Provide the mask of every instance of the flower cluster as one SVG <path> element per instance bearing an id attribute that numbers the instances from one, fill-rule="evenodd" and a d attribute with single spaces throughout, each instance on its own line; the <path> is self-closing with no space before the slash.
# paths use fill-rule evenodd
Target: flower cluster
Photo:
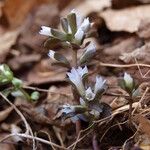
<path id="1" fill-rule="evenodd" d="M 88 121 L 94 118 L 99 118 L 101 113 L 103 112 L 101 103 L 99 103 L 99 100 L 106 88 L 106 80 L 105 80 L 101 77 L 97 76 L 96 79 L 95 86 L 94 84 L 93 88 L 87 85 L 85 85 L 85 82 L 87 78 L 88 70 L 86 66 L 82 68 L 80 67 L 76 68 L 78 69 L 72 68 L 70 72 L 67 73 L 69 79 L 71 83 L 75 88 L 78 93 L 79 93 L 80 97 L 80 105 L 73 105 L 75 106 L 69 105 L 63 105 L 62 108 L 62 112 L 65 116 L 69 117 L 68 116 L 74 121 L 78 119 L 81 119 L 85 121 Z"/>
<path id="2" fill-rule="evenodd" d="M 10 94 L 15 97 L 22 96 L 20 97 L 25 97 L 26 99 L 30 101 L 35 100 L 37 100 L 39 97 L 39 93 L 36 91 L 30 94 L 32 95 L 30 95 L 22 88 L 23 84 L 23 82 L 19 79 L 15 77 L 14 76 L 13 72 L 10 69 L 6 64 L 0 64 L 0 85 L 7 85 L 11 87 L 5 89 L 2 91 L 1 92 L 6 96 L 8 96 Z"/>
<path id="3" fill-rule="evenodd" d="M 86 34 L 90 28 L 91 27 L 91 23 L 89 22 L 89 18 L 82 19 L 84 18 L 80 16 L 79 13 L 74 10 L 72 10 L 67 16 L 67 18 L 61 18 L 61 24 L 63 31 L 59 31 L 59 30 L 44 26 L 42 26 L 40 31 L 39 33 L 43 35 L 48 36 L 52 39 L 57 39 L 61 41 L 68 41 L 69 43 L 73 43 L 79 45 L 81 45 L 83 41 L 84 37 L 85 39 Z"/>
<path id="4" fill-rule="evenodd" d="M 89 30 L 91 26 L 91 23 L 89 22 L 89 18 L 84 18 L 79 15 L 79 13 L 74 10 L 72 10 L 67 16 L 67 18 L 61 18 L 61 24 L 63 31 L 59 31 L 59 30 L 44 26 L 42 26 L 40 31 L 39 33 L 41 34 L 49 37 L 46 41 L 44 45 L 50 49 L 48 55 L 51 59 L 59 63 L 64 65 L 66 67 L 70 68 L 71 66 L 71 62 L 69 62 L 65 56 L 60 54 L 59 53 L 54 51 L 55 45 L 61 45 L 66 47 L 67 45 L 69 48 L 80 49 L 83 42 L 86 37 L 87 33 Z M 79 59 L 78 64 L 81 65 L 86 64 L 94 55 L 96 51 L 96 47 L 94 43 L 92 42 L 88 43 L 87 43 L 83 53 L 82 54 L 81 58 Z"/>
<path id="5" fill-rule="evenodd" d="M 89 121 L 92 119 L 99 118 L 103 111 L 106 107 L 107 104 L 100 103 L 99 101 L 106 88 L 106 81 L 102 77 L 98 76 L 97 75 L 95 83 L 92 87 L 88 85 L 87 84 L 87 80 L 88 70 L 86 65 L 93 57 L 96 51 L 96 47 L 94 43 L 90 42 L 84 43 L 84 47 L 83 45 L 84 39 L 87 38 L 87 34 L 90 29 L 92 25 L 89 20 L 89 18 L 84 18 L 79 15 L 79 13 L 74 10 L 72 10 L 67 16 L 66 18 L 61 18 L 61 26 L 63 30 L 64 31 L 60 31 L 56 29 L 53 29 L 49 27 L 42 26 L 40 31 L 39 33 L 41 34 L 49 37 L 46 41 L 44 45 L 46 48 L 50 49 L 48 55 L 52 60 L 68 68 L 69 68 L 70 72 L 67 72 L 67 74 L 69 81 L 74 88 L 73 87 L 73 92 L 79 96 L 76 97 L 79 97 L 80 101 L 78 105 L 74 105 L 66 104 L 61 107 L 61 111 L 64 118 L 71 118 L 74 122 L 79 119 L 81 119 L 85 121 Z M 66 46 L 71 49 L 73 54 L 72 55 L 73 63 L 72 63 L 63 55 L 53 50 L 57 44 L 62 47 L 66 49 Z M 80 58 L 76 57 L 79 49 L 83 49 L 83 53 L 81 54 Z"/>

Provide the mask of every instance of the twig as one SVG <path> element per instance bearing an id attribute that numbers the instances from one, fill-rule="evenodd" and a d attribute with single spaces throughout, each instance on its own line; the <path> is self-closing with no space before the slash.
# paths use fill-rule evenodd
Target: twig
<path id="1" fill-rule="evenodd" d="M 146 67 L 150 68 L 150 65 L 146 64 L 128 64 L 124 65 L 120 64 L 111 64 L 100 62 L 99 64 L 100 66 L 111 67 L 124 68 L 136 67 L 139 66 Z"/>
<path id="2" fill-rule="evenodd" d="M 29 134 L 29 126 L 25 118 L 18 108 L 11 102 L 0 92 L 0 96 L 12 106 L 13 108 L 21 118 L 23 121 L 25 125 L 26 130 L 26 134 Z"/>
<path id="3" fill-rule="evenodd" d="M 138 103 L 138 104 L 134 109 L 132 112 L 132 116 L 134 113 L 142 102 L 145 96 L 149 89 L 149 87 L 147 87 L 142 96 Z"/>
<path id="4" fill-rule="evenodd" d="M 60 93 L 51 91 L 46 89 L 43 89 L 35 87 L 24 85 L 23 86 L 24 89 L 28 89 L 42 92 L 50 93 L 55 94 L 59 94 L 64 96 L 69 97 L 72 95 L 70 94 Z"/>
<path id="5" fill-rule="evenodd" d="M 2 139 L 1 138 L 0 142 L 2 142 L 7 139 L 13 136 L 17 136 L 29 139 L 33 139 L 40 142 L 45 144 L 50 145 L 63 150 L 67 150 L 67 148 L 65 148 L 54 143 L 40 138 L 33 136 L 25 134 L 13 133 L 15 134 L 10 134 Z"/>
<path id="6" fill-rule="evenodd" d="M 31 136 L 33 136 L 33 134 L 32 130 L 27 122 L 25 118 L 18 108 L 12 103 L 6 98 L 8 97 L 5 97 L 0 91 L 0 96 L 12 106 L 13 108 L 21 118 L 25 125 L 26 130 L 25 134 L 29 134 L 30 132 Z M 33 149 L 35 150 L 36 149 L 35 146 L 35 142 L 33 138 Z"/>

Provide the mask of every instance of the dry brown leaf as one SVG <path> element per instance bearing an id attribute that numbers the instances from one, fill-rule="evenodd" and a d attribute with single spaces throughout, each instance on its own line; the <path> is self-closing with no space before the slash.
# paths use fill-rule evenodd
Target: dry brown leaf
<path id="1" fill-rule="evenodd" d="M 34 7 L 42 3 L 48 2 L 49 0 L 6 0 L 3 7 L 3 17 L 7 20 L 8 24 L 12 27 L 15 27 L 22 24 L 23 20 L 25 19 L 27 15 L 33 8 Z M 53 1 L 55 0 L 50 0 L 52 1 Z"/>
<path id="2" fill-rule="evenodd" d="M 15 44 L 17 38 L 20 32 L 19 28 L 18 30 L 10 31 L 5 32 L 4 34 L 0 36 L 0 63 L 4 61 L 6 56 L 10 50 L 11 46 L 14 44 Z"/>
<path id="3" fill-rule="evenodd" d="M 65 81 L 66 73 L 66 68 L 63 68 L 59 66 L 52 66 L 52 63 L 51 65 L 50 60 L 42 60 L 41 63 L 37 64 L 29 73 L 27 77 L 27 82 L 30 84 L 39 84 L 48 83 L 52 82 Z"/>
<path id="4" fill-rule="evenodd" d="M 141 115 L 139 114 L 140 115 L 136 115 L 134 118 L 135 120 L 139 125 L 140 130 L 145 134 L 148 134 L 146 135 L 150 136 L 150 120 L 149 120 Z"/>
<path id="5" fill-rule="evenodd" d="M 139 29 L 137 33 L 140 38 L 144 38 L 145 40 L 145 41 L 150 39 L 150 20 L 142 20 L 141 25 L 140 23 Z"/>
<path id="6" fill-rule="evenodd" d="M 114 10 L 110 9 L 100 13 L 99 15 L 104 19 L 108 28 L 112 31 L 126 31 L 132 33 L 138 31 L 141 21 L 146 19 L 150 19 L 150 5 L 141 5 L 143 6 L 132 7 L 124 9 L 118 10 Z"/>
<path id="7" fill-rule="evenodd" d="M 84 1 L 80 2 L 82 1 L 77 2 L 79 3 L 78 7 L 77 5 L 73 5 L 73 7 L 76 6 L 74 9 L 75 9 L 80 12 L 81 12 L 83 16 L 87 16 L 89 13 L 94 12 L 98 12 L 105 8 L 110 7 L 111 5 L 111 0 L 95 0 L 97 1 L 93 0 L 86 0 Z M 62 13 L 64 15 L 65 15 L 69 12 L 70 8 L 66 8 Z"/>
<path id="8" fill-rule="evenodd" d="M 134 49 L 140 46 L 141 46 L 142 42 L 138 37 L 134 36 L 132 37 L 128 37 L 130 38 L 123 39 L 120 41 L 116 43 L 115 43 L 109 47 L 104 49 L 104 54 L 112 56 L 115 56 L 115 58 L 118 54 L 118 56 L 122 54 L 122 53 L 129 52 L 130 52 Z"/>
<path id="9" fill-rule="evenodd" d="M 119 58 L 126 63 L 128 63 L 134 61 L 134 59 L 135 57 L 138 61 L 139 63 L 139 61 L 143 63 L 150 63 L 150 43 L 148 44 L 146 44 L 143 46 L 134 50 L 134 51 L 127 53 L 122 53 L 122 54 Z"/>
<path id="10" fill-rule="evenodd" d="M 12 111 L 14 109 L 11 107 L 8 108 L 2 111 L 0 111 L 0 122 L 4 121 L 9 115 Z"/>

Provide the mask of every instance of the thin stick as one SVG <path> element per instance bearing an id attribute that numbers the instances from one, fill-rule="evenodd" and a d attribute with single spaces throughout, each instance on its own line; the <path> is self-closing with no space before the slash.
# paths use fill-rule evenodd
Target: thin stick
<path id="1" fill-rule="evenodd" d="M 138 104 L 134 109 L 132 112 L 132 116 L 134 113 L 137 109 L 144 99 L 145 96 L 149 89 L 149 87 L 147 87 L 142 96 L 138 103 Z"/>
<path id="2" fill-rule="evenodd" d="M 25 118 L 18 108 L 11 102 L 0 92 L 0 96 L 12 106 L 13 108 L 21 118 L 23 121 L 25 125 L 26 129 L 26 134 L 29 134 L 29 126 Z"/>
<path id="3" fill-rule="evenodd" d="M 150 65 L 146 64 L 128 64 L 124 65 L 120 64 L 111 64 L 100 62 L 99 64 L 100 66 L 111 67 L 124 68 L 136 67 L 139 66 L 146 67 L 150 68 Z"/>
<path id="4" fill-rule="evenodd" d="M 67 150 L 67 148 L 65 148 L 54 143 L 40 138 L 33 136 L 25 134 L 15 133 L 14 134 L 10 134 L 2 139 L 1 138 L 0 142 L 2 142 L 9 138 L 13 136 L 17 136 L 29 139 L 33 139 L 40 142 L 45 144 L 50 145 L 63 150 Z"/>
<path id="5" fill-rule="evenodd" d="M 21 118 L 25 125 L 26 130 L 25 134 L 27 134 L 31 133 L 31 136 L 33 136 L 33 134 L 32 130 L 29 125 L 27 121 L 26 120 L 26 119 L 18 108 L 12 103 L 6 98 L 8 97 L 5 97 L 0 91 L 0 96 L 12 106 L 13 108 Z M 33 138 L 33 149 L 35 150 L 36 149 L 35 146 L 35 141 Z"/>

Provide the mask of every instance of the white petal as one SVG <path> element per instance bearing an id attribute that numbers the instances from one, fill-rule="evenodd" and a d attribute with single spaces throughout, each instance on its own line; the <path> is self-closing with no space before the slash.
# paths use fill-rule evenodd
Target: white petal
<path id="1" fill-rule="evenodd" d="M 89 72 L 88 71 L 87 66 L 86 65 L 83 69 L 80 67 L 78 67 L 77 71 L 80 76 L 82 77 Z"/>
<path id="2" fill-rule="evenodd" d="M 86 52 L 92 51 L 93 53 L 96 52 L 96 46 L 92 41 L 88 46 L 86 50 Z"/>
<path id="3" fill-rule="evenodd" d="M 131 74 L 127 74 L 125 71 L 124 75 L 124 79 L 125 83 L 129 85 L 133 83 L 133 78 L 129 75 Z"/>
<path id="4" fill-rule="evenodd" d="M 86 105 L 85 101 L 81 98 L 80 99 L 80 104 L 82 105 Z"/>
<path id="5" fill-rule="evenodd" d="M 51 50 L 50 49 L 48 55 L 51 59 L 56 60 L 54 57 L 55 53 L 55 51 Z"/>
<path id="6" fill-rule="evenodd" d="M 86 99 L 90 101 L 94 99 L 95 95 L 92 91 L 91 87 L 89 87 L 85 92 Z"/>
<path id="7" fill-rule="evenodd" d="M 97 75 L 96 80 L 94 91 L 95 94 L 100 90 L 103 88 L 105 87 L 103 87 L 106 81 L 107 80 L 103 80 L 102 77 L 98 77 Z"/>
<path id="8" fill-rule="evenodd" d="M 89 21 L 89 18 L 85 18 L 83 22 L 80 27 L 83 32 L 87 32 L 89 29 L 91 25 Z"/>
<path id="9" fill-rule="evenodd" d="M 66 104 L 62 106 L 62 111 L 61 109 L 62 113 L 66 113 L 67 114 L 75 111 L 74 106 L 71 106 L 70 104 Z"/>
<path id="10" fill-rule="evenodd" d="M 77 28 L 78 30 L 81 25 L 83 18 L 74 8 L 71 12 L 71 13 L 75 13 L 76 17 Z"/>
<path id="11" fill-rule="evenodd" d="M 40 29 L 39 34 L 48 36 L 52 36 L 51 32 L 51 28 L 50 27 L 42 26 L 41 27 L 41 31 Z"/>
<path id="12" fill-rule="evenodd" d="M 78 41 L 82 41 L 83 37 L 84 37 L 84 33 L 81 29 L 80 27 L 75 34 L 75 39 Z"/>

